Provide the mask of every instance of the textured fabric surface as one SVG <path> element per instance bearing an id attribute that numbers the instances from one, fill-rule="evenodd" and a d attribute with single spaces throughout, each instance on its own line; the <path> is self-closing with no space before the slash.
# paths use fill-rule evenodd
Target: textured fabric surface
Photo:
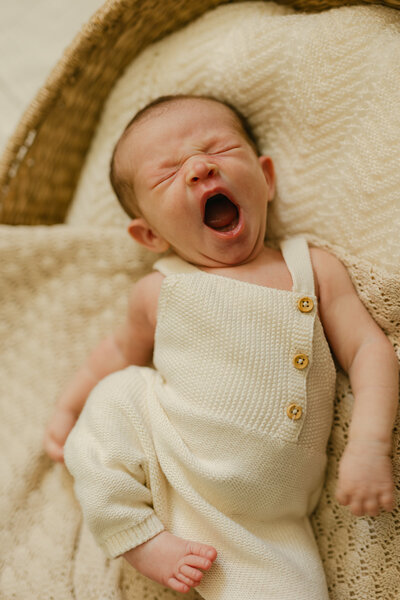
<path id="1" fill-rule="evenodd" d="M 191 33 L 180 32 L 181 40 L 171 37 L 171 53 L 162 51 L 162 46 L 153 46 L 134 64 L 143 78 L 132 83 L 130 96 L 114 108 L 111 97 L 81 181 L 75 214 L 71 213 L 71 224 L 99 224 L 98 229 L 72 227 L 38 228 L 0 228 L 0 377 L 1 397 L 0 434 L 1 460 L 0 519 L 0 599 L 49 597 L 71 600 L 126 599 L 133 600 L 178 598 L 177 594 L 152 584 L 119 561 L 108 561 L 82 525 L 79 508 L 73 497 L 71 482 L 64 469 L 45 458 L 40 446 L 44 425 L 62 387 L 98 339 L 121 319 L 131 281 L 151 270 L 152 260 L 120 233 L 127 220 L 113 203 L 106 178 L 110 148 L 132 112 L 157 94 L 176 91 L 217 93 L 238 105 L 254 124 L 264 150 L 274 156 L 280 183 L 269 227 L 269 236 L 302 232 L 317 245 L 331 250 L 344 262 L 365 305 L 400 353 L 399 201 L 400 175 L 396 160 L 400 153 L 399 12 L 379 7 L 342 8 L 317 15 L 291 14 L 288 9 L 276 8 L 260 34 L 260 7 L 251 26 L 240 6 L 226 6 Z M 325 567 L 331 600 L 365 599 L 397 600 L 400 592 L 400 510 L 374 518 L 355 518 L 334 500 L 338 461 L 345 443 L 353 400 L 346 375 L 338 374 L 334 420 L 328 451 L 327 481 L 312 520 Z M 400 440 L 397 420 L 393 448 L 397 503 L 400 489 Z M 246 64 L 246 73 L 239 74 L 237 67 Z M 229 55 L 229 69 L 223 59 Z"/>
<path id="2" fill-rule="evenodd" d="M 336 387 L 336 398 L 332 431 L 328 447 L 328 462 L 325 485 L 318 506 L 312 517 L 312 522 L 323 559 L 328 580 L 330 595 L 333 600 L 346 600 L 351 597 L 364 599 L 396 600 L 400 593 L 400 513 L 399 509 L 400 491 L 400 422 L 398 413 L 394 429 L 392 453 L 396 494 L 396 508 L 391 514 L 383 513 L 377 518 L 368 517 L 358 518 L 336 502 L 334 497 L 339 461 L 347 441 L 353 401 L 353 396 L 347 375 L 339 369 Z M 392 342 L 400 361 L 400 273 L 392 274 L 348 253 L 338 246 L 331 246 L 319 239 L 310 237 L 310 241 L 334 253 L 347 267 L 360 297 L 372 316 Z"/>
<path id="3" fill-rule="evenodd" d="M 0 230 L 0 280 L 2 299 L 0 305 L 1 381 L 0 449 L 1 509 L 0 598 L 43 598 L 43 590 L 51 591 L 54 597 L 88 600 L 108 599 L 129 600 L 178 598 L 177 594 L 151 583 L 121 562 L 107 560 L 81 522 L 80 511 L 72 493 L 72 484 L 63 467 L 51 463 L 41 451 L 41 437 L 52 407 L 61 388 L 96 342 L 122 315 L 131 281 L 152 269 L 147 257 L 136 253 L 133 258 L 131 241 L 123 238 L 119 229 L 101 230 L 63 226 L 51 228 L 15 228 L 2 226 Z M 340 372 L 337 386 L 333 429 L 328 448 L 328 472 L 321 499 L 312 519 L 327 576 L 331 600 L 347 600 L 352 594 L 357 598 L 396 599 L 400 584 L 398 567 L 400 527 L 399 512 L 374 518 L 356 518 L 336 503 L 333 496 L 337 475 L 337 464 L 345 443 L 352 405 L 352 397 L 346 376 Z M 333 247 L 334 251 L 348 267 L 359 294 L 371 313 L 398 349 L 400 340 L 400 285 L 398 276 L 393 276 Z M 397 500 L 399 496 L 400 465 L 399 425 L 397 421 L 394 439 L 394 462 Z"/>
<path id="4" fill-rule="evenodd" d="M 0 307 L 0 335 L 2 359 L 0 366 L 1 406 L 0 425 L 1 463 L 0 598 L 43 598 L 43 590 L 51 590 L 54 596 L 70 599 L 167 599 L 179 596 L 146 580 L 119 560 L 110 562 L 98 548 L 86 528 L 82 526 L 79 509 L 72 493 L 72 484 L 63 467 L 54 464 L 42 454 L 41 443 L 45 423 L 61 388 L 95 343 L 122 317 L 130 282 L 152 269 L 147 257 L 136 253 L 133 258 L 131 241 L 123 238 L 119 229 L 92 229 L 63 226 L 51 228 L 15 228 L 3 226 L 0 230 L 0 280 L 2 292 Z M 400 588 L 398 540 L 400 536 L 400 522 L 398 508 L 391 514 L 373 518 L 356 518 L 335 502 L 333 495 L 337 476 L 337 465 L 346 440 L 352 402 L 347 376 L 341 373 L 338 378 L 333 429 L 328 448 L 328 472 L 321 499 L 312 519 L 324 564 L 331 600 L 346 600 L 353 595 L 358 598 L 395 599 Z M 361 297 L 371 313 L 398 349 L 400 340 L 400 279 L 334 247 L 330 247 L 346 264 Z M 399 499 L 400 461 L 398 420 L 394 438 L 394 475 Z M 313 240 L 323 247 L 322 240 Z"/>
<path id="5" fill-rule="evenodd" d="M 282 252 L 294 280 L 293 291 L 269 288 L 202 272 L 172 274 L 164 279 L 160 295 L 154 355 L 155 369 L 132 367 L 108 377 L 94 389 L 65 447 L 66 465 L 74 477 L 76 493 L 91 531 L 109 556 L 117 556 L 166 529 L 179 536 L 212 545 L 218 549 L 218 558 L 197 589 L 206 600 L 242 600 L 246 597 L 273 600 L 328 600 L 324 571 L 308 519 L 321 493 L 326 463 L 326 447 L 332 423 L 332 411 L 336 374 L 334 364 L 319 320 L 310 257 L 304 238 L 299 237 L 282 241 Z M 298 302 L 304 295 L 312 299 L 315 306 L 308 314 L 299 310 Z M 300 352 L 310 360 L 306 368 L 296 368 L 293 361 Z M 301 418 L 292 420 L 286 411 L 294 403 Z M 166 261 L 170 269 L 170 257 L 155 263 L 161 272 Z"/>
<path id="6" fill-rule="evenodd" d="M 81 522 L 81 513 L 72 491 L 72 481 L 64 466 L 54 463 L 44 455 L 41 445 L 44 428 L 61 388 L 100 338 L 110 331 L 123 317 L 131 282 L 149 270 L 150 264 L 138 253 L 132 258 L 132 242 L 118 230 L 74 229 L 70 227 L 2 227 L 0 231 L 0 346 L 2 359 L 0 363 L 0 482 L 0 598 L 6 600 L 13 598 L 24 599 L 61 598 L 67 600 L 133 600 L 178 598 L 178 594 L 163 588 L 138 574 L 121 560 L 109 561 Z"/>
<path id="7" fill-rule="evenodd" d="M 259 141 L 260 149 L 273 157 L 277 175 L 277 196 L 269 211 L 269 236 L 276 237 L 306 232 L 344 247 L 353 254 L 394 272 L 398 267 L 400 255 L 398 240 L 400 171 L 397 164 L 400 150 L 400 15 L 398 11 L 376 6 L 345 7 L 311 15 L 294 13 L 292 9 L 271 3 L 253 2 L 219 7 L 180 31 L 146 49 L 121 78 L 110 95 L 89 153 L 69 218 L 69 223 L 126 224 L 127 217 L 115 202 L 108 179 L 108 165 L 113 145 L 132 115 L 149 101 L 160 95 L 179 92 L 211 95 L 234 104 L 247 116 Z"/>

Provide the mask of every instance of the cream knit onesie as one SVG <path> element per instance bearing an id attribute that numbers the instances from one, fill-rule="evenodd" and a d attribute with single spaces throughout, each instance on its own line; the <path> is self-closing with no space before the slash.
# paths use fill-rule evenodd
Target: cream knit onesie
<path id="1" fill-rule="evenodd" d="M 326 462 L 326 447 L 331 425 L 335 377 L 334 364 L 319 320 L 309 250 L 303 237 L 282 241 L 281 248 L 294 282 L 292 291 L 274 289 L 203 272 L 174 255 L 160 260 L 155 267 L 166 275 L 160 293 L 154 355 L 155 369 L 133 366 L 105 378 L 92 392 L 77 423 L 66 442 L 65 461 L 75 480 L 75 490 L 92 533 L 110 557 L 116 556 L 154 536 L 164 528 L 181 537 L 214 545 L 218 552 L 217 559 L 197 589 L 206 600 L 328 600 L 328 595 L 322 566 L 308 517 L 319 499 Z"/>

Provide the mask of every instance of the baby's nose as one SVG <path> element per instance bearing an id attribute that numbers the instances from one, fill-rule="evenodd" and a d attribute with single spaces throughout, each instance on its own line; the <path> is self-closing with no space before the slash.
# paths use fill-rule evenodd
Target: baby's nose
<path id="1" fill-rule="evenodd" d="M 218 170 L 216 165 L 204 160 L 193 160 L 190 164 L 186 176 L 186 181 L 187 185 L 194 185 L 199 181 L 207 179 L 217 174 Z"/>

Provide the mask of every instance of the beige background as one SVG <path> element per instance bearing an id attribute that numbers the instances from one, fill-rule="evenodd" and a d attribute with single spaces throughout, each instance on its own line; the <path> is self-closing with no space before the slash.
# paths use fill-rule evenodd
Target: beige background
<path id="1" fill-rule="evenodd" d="M 12 133 L 21 116 L 55 64 L 81 27 L 104 2 L 103 0 L 0 0 L 0 153 L 2 152 L 8 138 Z"/>

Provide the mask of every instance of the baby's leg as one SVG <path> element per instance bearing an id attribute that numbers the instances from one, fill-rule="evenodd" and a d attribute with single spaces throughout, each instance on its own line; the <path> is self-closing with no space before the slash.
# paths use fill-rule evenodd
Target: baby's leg
<path id="1" fill-rule="evenodd" d="M 65 448 L 65 458 L 67 467 L 75 478 L 75 490 L 85 513 L 87 523 L 98 541 L 113 557 L 120 546 L 123 534 L 146 522 L 154 536 L 124 554 L 129 563 L 144 575 L 176 591 L 185 593 L 200 583 L 204 571 L 210 568 L 217 554 L 215 549 L 207 545 L 185 540 L 162 530 L 163 526 L 156 513 L 149 513 L 149 508 L 153 503 L 153 494 L 157 489 L 152 489 L 151 483 L 157 486 L 162 473 L 156 470 L 157 459 L 152 442 L 152 430 L 148 423 L 147 402 L 149 392 L 154 386 L 154 376 L 152 370 L 133 366 L 108 377 L 98 384 L 89 397 L 75 427 L 69 435 Z M 138 532 L 137 543 L 144 538 L 143 530 Z M 150 475 L 149 459 L 153 460 L 153 470 Z"/>
<path id="2" fill-rule="evenodd" d="M 203 575 L 203 571 L 209 570 L 217 555 L 217 551 L 211 546 L 183 539 L 163 530 L 162 532 L 140 545 L 127 552 L 123 555 L 130 564 L 144 575 L 161 584 L 181 593 L 186 593 L 193 587 L 199 585 Z"/>

